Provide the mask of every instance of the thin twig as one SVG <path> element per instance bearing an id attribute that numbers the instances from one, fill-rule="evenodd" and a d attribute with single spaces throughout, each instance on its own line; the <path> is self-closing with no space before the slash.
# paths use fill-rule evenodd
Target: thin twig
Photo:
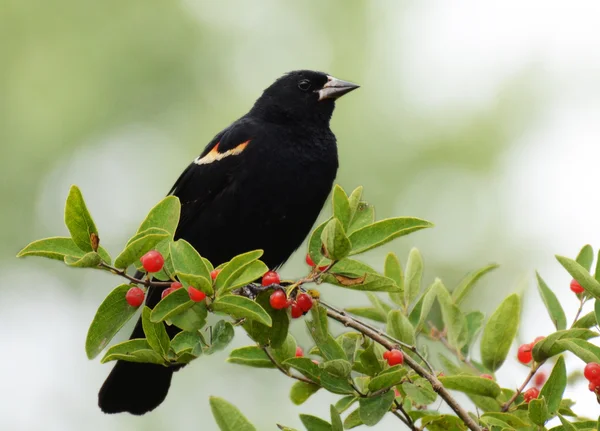
<path id="1" fill-rule="evenodd" d="M 583 309 L 583 307 L 586 301 L 584 295 L 582 295 L 580 299 L 580 303 L 579 307 L 572 324 L 570 328 L 572 329 L 575 324 L 577 321 Z"/>
<path id="2" fill-rule="evenodd" d="M 398 410 L 404 415 L 405 419 L 405 423 L 411 430 L 415 431 L 419 431 L 417 427 L 415 425 L 413 420 L 412 419 L 404 409 L 401 403 L 400 403 L 396 400 L 394 400 L 394 403 L 397 409 Z M 397 414 L 395 415 L 399 417 Z"/>
<path id="3" fill-rule="evenodd" d="M 118 269 L 107 264 L 102 261 L 99 265 L 100 267 L 110 271 L 111 272 L 127 279 L 133 283 L 143 285 L 147 287 L 169 287 L 172 282 L 153 281 L 149 278 L 145 279 L 139 279 L 129 275 L 123 270 Z"/>
<path id="4" fill-rule="evenodd" d="M 301 376 L 298 376 L 288 371 L 279 364 L 272 355 L 266 347 L 263 347 L 263 350 L 269 359 L 276 367 L 280 371 L 284 374 L 289 377 L 305 383 L 314 384 L 312 385 L 318 384 L 308 379 Z"/>
<path id="5" fill-rule="evenodd" d="M 525 380 L 515 393 L 503 406 L 501 412 L 507 412 L 511 405 L 522 392 L 533 377 L 542 365 L 543 365 L 544 361 L 538 363 L 533 367 L 532 367 Z"/>
<path id="6" fill-rule="evenodd" d="M 392 413 L 394 415 L 399 419 L 408 427 L 412 430 L 415 431 L 419 431 L 415 428 L 409 423 L 407 421 L 397 410 L 393 410 Z"/>
<path id="7" fill-rule="evenodd" d="M 458 403 L 444 387 L 437 378 L 434 373 L 430 373 L 407 354 L 404 359 L 407 366 L 414 370 L 417 374 L 426 379 L 431 383 L 433 390 L 443 398 L 449 406 L 465 424 L 471 431 L 481 431 L 481 428 Z M 327 315 L 331 318 L 341 323 L 358 331 L 389 350 L 396 348 L 399 343 L 393 343 L 384 336 L 378 333 L 378 331 L 371 329 L 368 325 L 357 319 L 353 318 L 334 310 L 326 306 Z"/>
<path id="8" fill-rule="evenodd" d="M 480 374 L 480 370 L 476 368 L 472 362 L 467 358 L 457 349 L 450 345 L 447 339 L 444 335 L 445 334 L 441 332 L 429 321 L 429 326 L 436 331 L 440 335 L 431 337 L 436 340 L 441 342 L 448 350 L 456 356 L 458 360 L 466 365 L 478 374 Z"/>

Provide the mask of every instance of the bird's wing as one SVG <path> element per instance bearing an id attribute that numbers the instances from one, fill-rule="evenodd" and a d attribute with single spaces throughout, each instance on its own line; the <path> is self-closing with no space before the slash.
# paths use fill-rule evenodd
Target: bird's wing
<path id="1" fill-rule="evenodd" d="M 221 196 L 225 195 L 233 188 L 241 175 L 245 152 L 256 136 L 256 129 L 250 121 L 240 120 L 220 133 L 211 141 L 200 155 L 188 166 L 175 183 L 169 194 L 176 196 L 180 199 L 182 206 L 181 216 L 177 231 L 177 236 L 181 237 L 187 226 L 217 199 Z"/>

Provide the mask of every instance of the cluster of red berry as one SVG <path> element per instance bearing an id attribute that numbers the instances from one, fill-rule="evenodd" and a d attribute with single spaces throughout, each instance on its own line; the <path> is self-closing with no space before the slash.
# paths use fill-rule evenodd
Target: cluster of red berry
<path id="1" fill-rule="evenodd" d="M 161 253 L 155 250 L 153 250 L 146 253 L 140 260 L 145 271 L 149 273 L 156 273 L 162 270 L 164 263 L 164 258 Z M 134 307 L 138 307 L 143 304 L 145 296 L 144 290 L 139 287 L 132 287 L 127 292 L 125 297 L 128 304 Z M 206 297 L 205 293 L 191 286 L 187 288 L 190 299 L 195 302 L 202 302 Z M 161 299 L 178 289 L 183 287 L 180 282 L 175 281 L 171 283 L 170 287 L 166 288 L 161 294 Z M 218 276 L 219 270 L 215 270 L 210 273 L 213 280 Z"/>
<path id="2" fill-rule="evenodd" d="M 399 365 L 403 364 L 404 360 L 404 356 L 402 352 L 396 349 L 392 349 L 383 353 L 383 357 L 387 362 L 389 366 Z"/>
<path id="3" fill-rule="evenodd" d="M 532 362 L 533 358 L 532 356 L 532 352 L 534 345 L 546 337 L 540 336 L 535 338 L 533 342 L 519 346 L 517 356 L 518 359 L 521 363 L 526 365 Z"/>
<path id="4" fill-rule="evenodd" d="M 313 307 L 313 300 L 310 295 L 303 293 L 299 293 L 294 300 L 287 298 L 285 291 L 278 289 L 271 294 L 270 299 L 270 304 L 273 309 L 278 309 L 291 308 L 291 314 L 292 318 L 298 318 L 307 313 Z"/>
<path id="5" fill-rule="evenodd" d="M 589 382 L 589 390 L 597 394 L 600 394 L 600 364 L 593 362 L 586 364 L 584 371 L 584 376 Z"/>

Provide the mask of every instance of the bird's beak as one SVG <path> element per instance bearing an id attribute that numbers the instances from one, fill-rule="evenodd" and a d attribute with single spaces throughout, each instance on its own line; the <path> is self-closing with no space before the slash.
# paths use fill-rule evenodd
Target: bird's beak
<path id="1" fill-rule="evenodd" d="M 338 79 L 328 75 L 328 80 L 322 89 L 318 90 L 319 98 L 318 100 L 321 101 L 327 99 L 336 99 L 349 92 L 358 88 L 360 86 L 350 82 L 349 82 Z"/>

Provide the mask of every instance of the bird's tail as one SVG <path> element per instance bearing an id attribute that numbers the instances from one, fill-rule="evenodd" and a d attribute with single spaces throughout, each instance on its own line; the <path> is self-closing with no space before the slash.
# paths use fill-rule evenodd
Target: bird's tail
<path id="1" fill-rule="evenodd" d="M 155 364 L 127 362 L 119 360 L 116 364 L 100 389 L 98 396 L 98 404 L 103 413 L 113 413 L 128 412 L 135 415 L 141 415 L 153 410 L 163 402 L 167 395 L 170 385 L 173 372 L 182 367 L 167 367 Z M 146 304 L 152 309 L 160 300 L 162 288 L 153 287 L 148 290 Z M 145 336 L 140 318 L 136 325 L 130 339 L 146 337 Z M 171 339 L 180 330 L 172 326 L 166 329 Z"/>

